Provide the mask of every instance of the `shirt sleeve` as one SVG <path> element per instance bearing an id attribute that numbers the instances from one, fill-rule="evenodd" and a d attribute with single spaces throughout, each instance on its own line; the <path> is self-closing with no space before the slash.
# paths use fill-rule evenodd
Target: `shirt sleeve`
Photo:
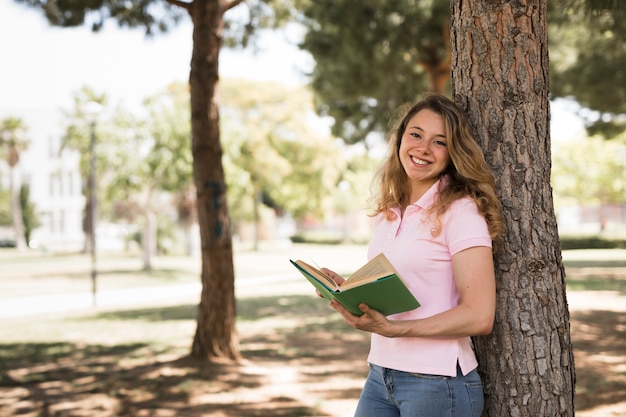
<path id="1" fill-rule="evenodd" d="M 464 198 L 453 203 L 450 208 L 444 216 L 443 225 L 444 236 L 451 255 L 455 254 L 471 247 L 481 246 L 492 247 L 492 242 L 485 218 L 479 212 L 476 203 L 470 198 Z"/>

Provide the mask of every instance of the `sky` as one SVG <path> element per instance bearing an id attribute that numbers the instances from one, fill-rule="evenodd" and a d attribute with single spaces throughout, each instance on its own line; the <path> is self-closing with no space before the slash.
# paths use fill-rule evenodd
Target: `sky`
<path id="1" fill-rule="evenodd" d="M 11 0 L 0 0 L 0 119 L 10 116 L 23 117 L 33 134 L 38 130 L 49 130 L 61 108 L 70 109 L 73 94 L 86 85 L 98 93 L 106 93 L 112 104 L 120 104 L 128 108 L 138 106 L 143 99 L 159 92 L 172 82 L 188 80 L 192 45 L 192 26 L 188 19 L 170 32 L 147 39 L 141 30 L 118 29 L 114 21 L 108 22 L 103 32 L 95 34 L 85 27 L 73 28 L 51 28 L 39 11 L 22 6 Z M 312 59 L 295 45 L 299 35 L 293 32 L 265 36 L 260 43 L 262 51 L 255 55 L 250 52 L 236 52 L 223 48 L 220 54 L 220 76 L 225 77 L 239 77 L 261 80 L 280 80 L 294 84 L 307 82 L 302 72 L 311 67 Z M 566 106 L 552 104 L 553 125 L 557 124 L 559 136 L 566 136 L 580 128 L 580 123 Z"/>
<path id="2" fill-rule="evenodd" d="M 104 92 L 111 97 L 113 102 L 119 101 L 133 105 L 164 88 L 172 81 L 188 81 L 192 44 L 192 27 L 188 18 L 170 32 L 147 39 L 142 30 L 119 29 L 114 21 L 108 22 L 103 33 L 94 34 L 87 27 L 71 28 L 51 28 L 38 10 L 24 7 L 11 0 L 0 0 L 0 58 L 3 63 L 0 67 L 0 109 L 49 108 L 71 103 L 72 94 L 84 86 L 89 86 L 97 92 Z M 298 66 L 306 66 L 306 54 L 286 42 L 283 36 L 278 35 L 264 40 L 267 49 L 256 57 L 249 53 L 237 53 L 222 49 L 220 63 L 222 76 L 283 80 L 290 82 L 304 82 Z M 301 62 L 285 61 L 285 56 L 299 58 Z"/>

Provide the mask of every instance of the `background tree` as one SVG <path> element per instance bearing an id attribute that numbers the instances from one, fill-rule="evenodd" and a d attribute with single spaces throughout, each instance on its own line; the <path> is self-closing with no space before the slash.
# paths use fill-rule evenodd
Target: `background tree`
<path id="1" fill-rule="evenodd" d="M 322 217 L 329 202 L 329 197 L 336 188 L 340 174 L 345 164 L 339 148 L 332 137 L 322 130 L 321 121 L 313 117 L 314 111 L 312 94 L 308 88 L 287 86 L 278 82 L 265 82 L 227 79 L 222 81 L 224 124 L 224 137 L 226 174 L 231 190 L 229 194 L 233 216 L 240 219 L 253 220 L 257 226 L 257 239 L 261 205 L 272 208 L 279 216 L 287 211 L 299 220 L 307 213 Z"/>
<path id="2" fill-rule="evenodd" d="M 22 184 L 20 188 L 20 206 L 23 220 L 25 241 L 30 244 L 32 231 L 41 225 L 41 224 L 37 215 L 35 206 L 30 198 L 30 186 L 27 184 Z"/>
<path id="3" fill-rule="evenodd" d="M 43 0 L 15 0 L 21 3 L 40 9 L 51 24 L 65 27 L 78 26 L 90 21 L 94 30 L 100 30 L 107 19 L 114 19 L 122 27 L 143 27 L 148 34 L 158 31 L 165 31 L 186 13 L 191 19 L 193 26 L 193 45 L 190 65 L 191 119 L 192 132 L 191 139 L 194 179 L 197 195 L 197 205 L 202 253 L 202 290 L 197 318 L 197 326 L 190 355 L 202 360 L 221 359 L 236 359 L 240 357 L 236 335 L 233 254 L 230 224 L 222 159 L 223 152 L 220 141 L 218 91 L 219 65 L 219 53 L 223 43 L 224 27 L 230 35 L 235 33 L 236 25 L 230 25 L 224 18 L 226 12 L 240 4 L 244 0 L 150 0 L 120 4 L 117 0 L 104 0 L 96 3 L 86 0 L 67 2 L 51 2 Z M 235 40 L 248 41 L 257 24 L 273 24 L 287 17 L 289 12 L 285 2 L 268 0 L 259 0 L 248 3 L 250 20 L 241 28 L 245 31 Z"/>
<path id="4" fill-rule="evenodd" d="M 189 146 L 190 130 L 189 92 L 187 86 L 182 84 L 173 84 L 161 93 L 145 100 L 144 107 L 147 116 L 140 118 L 121 107 L 109 111 L 110 115 L 103 114 L 98 123 L 97 177 L 101 195 L 100 204 L 101 216 L 116 221 L 121 220 L 139 223 L 142 228 L 137 239 L 142 247 L 143 269 L 151 269 L 152 258 L 157 252 L 158 242 L 158 222 L 167 207 L 170 200 L 180 199 L 193 183 L 191 175 L 191 151 Z M 80 168 L 86 185 L 89 168 L 89 125 L 84 121 L 87 104 L 93 101 L 107 103 L 107 96 L 95 94 L 89 87 L 84 87 L 74 95 L 74 108 L 64 114 L 69 122 L 62 146 L 78 150 L 81 154 Z M 182 221 L 187 224 L 190 219 L 186 218 Z M 139 156 L 143 163 L 136 163 Z M 166 213 L 172 218 L 175 213 Z M 88 201 L 86 211 L 90 213 Z M 196 207 L 194 197 L 192 207 Z M 193 217 L 188 212 L 184 216 Z"/>
<path id="5" fill-rule="evenodd" d="M 0 227 L 12 227 L 12 219 L 10 205 L 11 207 L 11 195 L 10 191 L 0 186 Z M 7 244 L 3 239 L 0 243 Z"/>
<path id="6" fill-rule="evenodd" d="M 191 135 L 190 121 L 189 92 L 187 85 L 174 84 L 169 87 L 167 94 L 160 97 L 151 99 L 146 102 L 150 111 L 149 118 L 146 124 L 151 137 L 151 148 L 147 160 L 146 181 L 142 181 L 144 186 L 149 183 L 164 196 L 172 196 L 176 199 L 184 195 L 185 190 L 193 189 L 193 171 L 191 150 L 189 143 Z M 158 202 L 156 206 L 146 204 L 145 213 L 149 213 L 159 206 Z M 183 224 L 186 224 L 183 217 Z"/>
<path id="7" fill-rule="evenodd" d="M 41 224 L 37 215 L 35 206 L 30 199 L 30 186 L 27 184 L 23 184 L 20 188 L 20 204 L 23 220 L 25 241 L 30 242 L 31 232 Z M 12 212 L 11 208 L 12 198 L 11 192 L 8 190 L 0 187 L 0 228 L 5 227 L 12 227 L 13 223 Z M 4 240 L 0 240 L 0 245 L 12 245 L 16 243 L 11 238 L 11 241 Z"/>
<path id="8" fill-rule="evenodd" d="M 449 87 L 439 88 L 449 77 L 449 34 L 446 29 L 449 18 L 449 0 L 315 2 L 299 0 L 303 15 L 302 23 L 308 30 L 301 47 L 312 54 L 317 64 L 312 72 L 313 87 L 316 93 L 318 113 L 334 117 L 333 133 L 351 143 L 363 140 L 372 131 L 385 131 L 391 110 L 399 103 L 412 98 L 426 90 L 449 92 Z M 625 129 L 626 83 L 623 67 L 626 63 L 625 20 L 626 9 L 617 0 L 558 0 L 549 2 L 550 48 L 552 75 L 551 98 L 572 98 L 582 105 L 581 115 L 586 121 L 591 133 L 599 132 L 610 138 Z M 402 16 L 397 16 L 397 10 L 403 10 Z"/>
<path id="9" fill-rule="evenodd" d="M 71 109 L 63 109 L 62 113 L 66 124 L 65 133 L 62 139 L 60 152 L 67 148 L 78 151 L 80 156 L 79 169 L 82 181 L 82 192 L 85 197 L 85 204 L 83 218 L 83 230 L 85 238 L 83 252 L 88 254 L 91 250 L 91 237 L 93 220 L 92 216 L 94 212 L 91 208 L 92 200 L 88 197 L 96 190 L 91 190 L 89 182 L 90 172 L 90 145 L 91 127 L 88 113 L 89 103 L 98 103 L 104 107 L 108 104 L 108 99 L 105 94 L 96 93 L 91 88 L 84 86 L 72 96 L 73 105 Z M 102 154 L 96 154 L 96 178 L 100 178 L 103 173 L 103 168 L 107 166 Z M 98 143 L 106 140 L 108 136 L 96 134 Z M 98 129 L 98 123 L 94 128 Z"/>
<path id="10" fill-rule="evenodd" d="M 103 124 L 102 135 L 108 138 L 99 153 L 103 159 L 107 161 L 107 171 L 102 174 L 101 184 L 105 191 L 105 201 L 112 206 L 107 210 L 114 215 L 142 225 L 141 238 L 143 266 L 146 270 L 151 269 L 153 256 L 157 253 L 157 233 L 159 216 L 165 214 L 175 216 L 175 196 L 192 184 L 191 150 L 188 145 L 190 136 L 188 91 L 185 85 L 176 84 L 169 87 L 167 91 L 146 100 L 147 119 L 140 119 L 123 109 L 118 109 L 109 122 Z"/>
<path id="11" fill-rule="evenodd" d="M 13 117 L 8 117 L 0 122 L 0 154 L 7 163 L 9 170 L 9 189 L 11 196 L 11 209 L 12 221 L 16 242 L 16 249 L 23 250 L 27 248 L 27 244 L 21 203 L 20 200 L 21 180 L 18 174 L 17 167 L 20 160 L 20 154 L 27 149 L 29 145 L 29 140 L 25 137 L 27 128 L 23 121 L 19 118 Z"/>
<path id="12" fill-rule="evenodd" d="M 496 178 L 505 221 L 504 239 L 495 259 L 498 284 L 496 319 L 493 334 L 474 339 L 486 390 L 486 416 L 574 416 L 574 365 L 565 288 L 565 278 L 550 185 L 549 88 L 547 16 L 546 1 L 519 2 L 470 0 L 461 2 L 452 1 L 452 80 L 454 99 L 467 113 Z"/>
<path id="13" fill-rule="evenodd" d="M 348 159 L 346 168 L 342 172 L 338 184 L 339 192 L 333 193 L 335 210 L 344 216 L 343 233 L 343 242 L 361 243 L 369 241 L 370 237 L 370 231 L 368 227 L 365 231 L 359 227 L 355 230 L 353 226 L 359 226 L 357 218 L 368 219 L 366 212 L 372 178 L 380 164 L 380 155 L 370 155 L 370 152 L 360 152 L 356 151 L 351 153 Z"/>
<path id="14" fill-rule="evenodd" d="M 624 69 L 626 62 L 626 7 L 618 0 L 556 0 L 548 3 L 550 8 L 551 93 L 552 97 L 569 97 L 577 101 L 582 107 L 580 115 L 585 121 L 590 135 L 600 133 L 609 139 L 626 130 L 626 73 Z"/>
<path id="15" fill-rule="evenodd" d="M 390 117 L 398 106 L 426 90 L 441 92 L 449 91 L 450 62 L 449 33 L 449 3 L 444 0 L 402 0 L 398 1 L 354 0 L 338 2 L 329 0 L 315 1 L 304 0 L 299 2 L 303 15 L 302 23 L 308 30 L 300 47 L 311 53 L 316 63 L 311 75 L 319 114 L 330 116 L 336 121 L 331 130 L 334 135 L 343 138 L 348 144 L 363 141 L 370 133 L 385 131 Z"/>
<path id="16" fill-rule="evenodd" d="M 274 83 L 265 86 L 242 80 L 230 80 L 222 85 L 222 91 L 225 97 L 222 107 L 223 113 L 227 115 L 228 124 L 233 128 L 229 131 L 224 129 L 224 141 L 228 149 L 226 158 L 231 157 L 232 166 L 246 172 L 244 187 L 239 189 L 239 196 L 249 200 L 249 204 L 244 204 L 240 207 L 239 214 L 244 214 L 242 208 L 250 207 L 248 218 L 254 223 L 254 250 L 258 249 L 260 240 L 261 208 L 272 188 L 279 186 L 282 179 L 287 177 L 291 167 L 290 163 L 278 152 L 273 143 L 277 132 L 285 120 L 285 111 L 281 109 L 287 96 L 283 93 L 284 87 Z"/>
<path id="17" fill-rule="evenodd" d="M 585 137 L 572 141 L 556 143 L 553 148 L 552 184 L 555 190 L 555 202 L 561 201 L 561 205 L 577 205 L 581 207 L 591 204 L 597 204 L 600 208 L 598 222 L 600 226 L 600 232 L 604 231 L 604 215 L 603 208 L 608 205 L 622 206 L 626 205 L 626 133 L 608 142 L 599 136 L 589 138 Z"/>

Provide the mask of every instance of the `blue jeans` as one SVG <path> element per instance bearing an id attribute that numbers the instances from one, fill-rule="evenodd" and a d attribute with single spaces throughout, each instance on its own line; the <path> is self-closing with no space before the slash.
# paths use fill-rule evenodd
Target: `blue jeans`
<path id="1" fill-rule="evenodd" d="M 354 417 L 480 417 L 484 403 L 482 383 L 478 373 L 475 369 L 464 377 L 457 366 L 457 377 L 411 373 L 384 368 L 371 364 L 369 374 L 360 397 Z"/>

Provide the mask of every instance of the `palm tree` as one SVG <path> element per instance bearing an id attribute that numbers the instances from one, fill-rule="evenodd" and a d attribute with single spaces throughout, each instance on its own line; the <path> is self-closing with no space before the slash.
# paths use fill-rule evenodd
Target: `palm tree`
<path id="1" fill-rule="evenodd" d="M 29 144 L 29 140 L 25 138 L 26 127 L 24 123 L 20 118 L 9 117 L 0 122 L 0 151 L 7 162 L 9 169 L 9 185 L 11 197 L 11 208 L 13 225 L 16 241 L 16 246 L 18 250 L 23 250 L 27 248 L 25 236 L 25 230 L 20 201 L 20 182 L 16 168 L 20 159 L 20 153 L 26 150 Z"/>

